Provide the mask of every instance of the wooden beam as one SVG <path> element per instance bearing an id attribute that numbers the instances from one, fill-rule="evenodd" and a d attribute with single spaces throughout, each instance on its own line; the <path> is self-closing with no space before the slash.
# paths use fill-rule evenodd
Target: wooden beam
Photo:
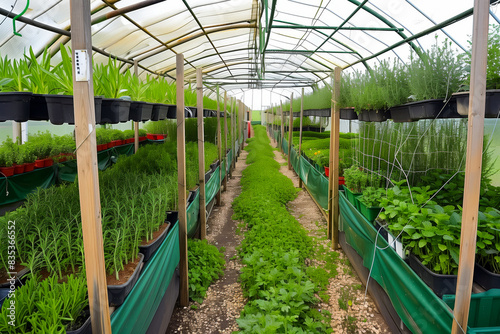
<path id="1" fill-rule="evenodd" d="M 466 163 L 462 220 L 459 264 L 454 311 L 454 319 L 452 327 L 452 334 L 465 333 L 467 329 L 474 268 L 477 232 L 482 160 L 484 125 L 485 99 L 486 89 L 485 85 L 487 62 L 489 1 L 474 0 L 471 70 L 468 125 Z"/>
<path id="2" fill-rule="evenodd" d="M 291 160 L 291 151 L 292 143 L 293 135 L 292 137 L 293 131 L 293 110 L 292 106 L 293 102 L 293 92 L 291 95 L 290 102 L 289 121 L 289 131 L 288 150 L 288 169 L 290 170 L 292 169 Z"/>
<path id="3" fill-rule="evenodd" d="M 199 203 L 200 207 L 199 211 L 200 217 L 200 239 L 202 240 L 206 239 L 206 223 L 207 219 L 206 212 L 206 204 L 205 181 L 205 165 L 204 142 L 204 132 L 203 109 L 203 92 L 202 71 L 201 67 L 196 69 L 197 109 L 197 118 L 198 140 L 199 178 Z"/>
<path id="4" fill-rule="evenodd" d="M 221 184 L 222 170 L 221 172 L 222 166 L 222 146 L 221 133 L 220 112 L 220 106 L 219 101 L 220 99 L 219 86 L 217 86 L 217 141 L 218 149 L 219 171 L 219 184 L 218 190 L 216 194 L 216 205 L 220 206 L 221 204 Z"/>
<path id="5" fill-rule="evenodd" d="M 281 153 L 284 153 L 283 147 L 284 133 L 284 119 L 283 106 L 282 102 L 280 102 L 280 106 L 281 122 L 281 139 L 279 145 L 280 143 L 280 149 Z"/>
<path id="6" fill-rule="evenodd" d="M 304 105 L 303 107 L 304 97 L 304 88 L 302 88 L 301 101 L 300 119 L 299 146 L 298 157 L 299 155 L 299 172 L 298 170 L 299 178 L 299 188 L 302 188 L 302 182 L 303 182 L 301 178 L 301 162 L 300 164 L 301 156 L 302 137 L 303 117 L 303 113 Z"/>
<path id="7" fill-rule="evenodd" d="M 109 311 L 103 242 L 97 157 L 95 126 L 95 112 L 92 75 L 92 47 L 90 23 L 90 1 L 71 0 L 70 7 L 72 54 L 74 110 L 76 141 L 77 166 L 85 262 L 92 331 L 94 333 L 111 333 L 110 315 Z M 77 63 L 80 68 L 76 71 Z"/>
<path id="8" fill-rule="evenodd" d="M 186 176 L 185 153 L 185 126 L 184 103 L 184 59 L 183 54 L 176 54 L 176 63 L 177 107 L 176 111 L 177 115 L 177 154 L 178 176 L 178 209 L 179 231 L 180 260 L 179 264 L 180 274 L 180 291 L 179 295 L 180 301 L 180 305 L 184 307 L 188 306 L 189 302 L 188 262 L 187 243 L 187 226 L 186 203 Z"/>
<path id="9" fill-rule="evenodd" d="M 135 122 L 134 120 L 134 151 L 135 153 L 138 151 L 139 145 L 139 122 Z M 134 73 L 137 77 L 138 75 L 138 62 L 135 58 L 134 60 Z"/>
<path id="10" fill-rule="evenodd" d="M 339 192 L 338 188 L 339 172 L 339 137 L 340 115 L 340 109 L 339 102 L 340 92 L 341 70 L 340 66 L 334 69 L 334 84 L 333 107 L 333 114 L 331 120 L 331 138 L 333 138 L 333 146 L 330 142 L 330 158 L 333 150 L 333 165 L 330 163 L 329 170 L 330 182 L 328 183 L 332 185 L 331 201 L 332 199 L 332 231 L 332 246 L 334 250 L 339 249 Z M 333 177 L 333 183 L 331 182 Z"/>
<path id="11" fill-rule="evenodd" d="M 227 111 L 228 113 L 227 106 L 227 91 L 225 91 L 224 94 L 224 147 L 225 167 L 224 165 L 225 171 L 225 176 L 223 182 L 224 191 L 228 190 L 227 189 L 227 185 L 228 173 L 227 174 L 228 166 L 227 153 L 228 130 L 227 117 Z"/>

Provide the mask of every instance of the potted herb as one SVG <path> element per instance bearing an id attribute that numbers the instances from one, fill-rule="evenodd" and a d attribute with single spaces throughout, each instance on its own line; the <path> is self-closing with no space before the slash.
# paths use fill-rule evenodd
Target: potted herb
<path id="1" fill-rule="evenodd" d="M 381 211 L 383 207 L 380 207 L 380 202 L 381 198 L 385 196 L 385 189 L 381 188 L 368 187 L 363 190 L 362 195 L 358 197 L 359 205 L 361 214 L 371 223 L 373 223 Z"/>
<path id="2" fill-rule="evenodd" d="M 19 122 L 24 122 L 28 120 L 30 115 L 30 105 L 32 93 L 27 90 L 29 85 L 28 78 L 29 72 L 27 63 L 25 59 L 11 61 L 6 57 L 0 59 L 0 105 L 2 108 L 2 112 L 0 116 L 0 121 L 6 121 L 11 120 Z"/>
<path id="3" fill-rule="evenodd" d="M 500 36 L 500 25 L 490 25 L 488 40 L 488 53 L 487 62 L 486 85 L 486 93 L 485 116 L 487 118 L 497 118 L 500 111 L 498 107 L 500 104 Z M 469 92 L 467 91 L 453 94 L 457 102 L 457 110 L 460 115 L 468 116 L 469 100 Z M 464 61 L 467 67 L 467 76 L 466 81 L 470 82 L 471 49 L 469 51 L 462 55 Z M 468 84 L 463 88 L 468 89 Z"/>
<path id="4" fill-rule="evenodd" d="M 101 108 L 101 122 L 115 124 L 121 122 L 126 122 L 129 120 L 130 104 L 130 97 L 126 96 L 127 90 L 124 76 L 121 72 L 121 67 L 116 59 L 109 58 L 107 65 L 102 64 L 94 66 L 94 73 L 93 77 L 94 83 L 94 94 L 97 96 L 103 96 Z"/>
<path id="5" fill-rule="evenodd" d="M 126 87 L 128 95 L 132 100 L 130 108 L 130 112 L 129 119 L 137 122 L 150 120 L 152 116 L 153 104 L 146 102 L 146 93 L 152 83 L 147 81 L 146 82 L 142 81 L 138 76 L 134 75 L 129 71 L 126 74 Z"/>

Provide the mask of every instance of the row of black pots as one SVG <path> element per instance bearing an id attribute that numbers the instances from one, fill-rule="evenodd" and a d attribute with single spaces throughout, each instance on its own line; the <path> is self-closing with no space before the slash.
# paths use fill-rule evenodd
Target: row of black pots
<path id="1" fill-rule="evenodd" d="M 48 120 L 53 124 L 58 125 L 65 124 L 74 124 L 74 120 L 73 95 L 33 94 L 29 92 L 5 92 L 0 94 L 0 121 L 9 121 L 24 122 L 30 120 Z M 121 99 L 113 99 L 94 97 L 95 117 L 96 124 L 115 124 L 131 120 L 137 122 L 150 120 L 155 121 L 162 120 L 166 118 L 176 118 L 176 106 L 164 104 L 132 101 Z M 190 118 L 197 116 L 197 108 L 193 107 L 185 107 L 185 117 Z M 205 108 L 203 112 L 204 117 L 216 117 L 216 112 Z"/>

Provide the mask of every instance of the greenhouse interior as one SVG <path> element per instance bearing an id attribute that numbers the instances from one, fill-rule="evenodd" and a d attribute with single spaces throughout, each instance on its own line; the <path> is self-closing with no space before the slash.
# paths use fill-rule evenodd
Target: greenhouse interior
<path id="1" fill-rule="evenodd" d="M 0 0 L 0 333 L 148 333 L 500 333 L 500 32 L 500 0 L 245 0 L 45 0 Z"/>

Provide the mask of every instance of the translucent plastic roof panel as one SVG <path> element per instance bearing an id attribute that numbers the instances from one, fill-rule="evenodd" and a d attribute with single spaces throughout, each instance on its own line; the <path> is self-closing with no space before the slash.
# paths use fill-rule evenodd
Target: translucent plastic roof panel
<path id="1" fill-rule="evenodd" d="M 144 0 L 91 0 L 92 40 L 96 62 L 105 62 L 109 54 L 130 66 L 138 60 L 141 76 L 150 73 L 165 75 L 171 80 L 175 79 L 175 55 L 182 53 L 185 58 L 186 81 L 194 80 L 196 68 L 201 68 L 207 81 L 215 84 L 218 80 L 227 89 L 237 89 L 240 94 L 245 90 L 261 87 L 275 91 L 294 92 L 302 86 L 328 81 L 332 71 L 338 66 L 344 69 L 363 69 L 387 58 L 397 58 L 406 62 L 413 48 L 429 49 L 437 37 L 441 41 L 448 37 L 460 52 L 466 50 L 472 31 L 472 14 L 473 0 L 316 0 L 165 0 L 144 6 Z M 31 46 L 38 55 L 46 46 L 57 52 L 60 43 L 70 43 L 70 0 L 31 1 L 27 10 L 16 23 L 17 30 L 22 36 L 14 36 L 12 18 L 24 10 L 27 1 L 0 0 L 0 55 L 18 59 Z M 490 1 L 490 23 L 498 23 L 498 1 Z M 61 58 L 56 54 L 54 60 Z"/>

